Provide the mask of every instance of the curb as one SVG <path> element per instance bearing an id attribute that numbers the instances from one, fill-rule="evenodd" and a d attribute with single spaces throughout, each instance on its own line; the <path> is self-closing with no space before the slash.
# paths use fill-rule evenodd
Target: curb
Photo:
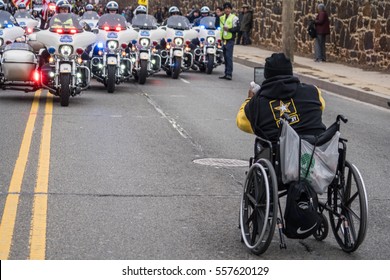
<path id="1" fill-rule="evenodd" d="M 317 86 L 323 90 L 328 91 L 350 98 L 381 107 L 385 108 L 390 109 L 388 102 L 390 102 L 389 98 L 384 96 L 361 90 L 337 84 L 323 80 L 310 76 L 297 73 L 293 73 L 304 83 L 313 84 Z M 234 55 L 234 62 L 250 67 L 264 66 L 263 64 L 236 57 Z"/>

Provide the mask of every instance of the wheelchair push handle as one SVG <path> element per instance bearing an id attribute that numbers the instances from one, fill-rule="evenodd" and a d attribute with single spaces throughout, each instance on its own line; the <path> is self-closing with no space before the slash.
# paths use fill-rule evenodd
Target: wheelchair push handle
<path id="1" fill-rule="evenodd" d="M 348 121 L 348 119 L 342 115 L 338 115 L 337 118 L 337 122 L 341 121 L 340 120 L 344 122 L 345 123 L 349 122 Z"/>
<path id="2" fill-rule="evenodd" d="M 286 120 L 288 122 L 290 122 L 292 120 L 288 114 L 287 113 L 283 113 L 280 118 Z"/>

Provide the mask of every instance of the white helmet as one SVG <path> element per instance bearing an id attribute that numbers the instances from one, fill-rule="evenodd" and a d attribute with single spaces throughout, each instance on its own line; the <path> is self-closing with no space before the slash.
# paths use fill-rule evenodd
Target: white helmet
<path id="1" fill-rule="evenodd" d="M 87 11 L 93 11 L 94 8 L 93 5 L 89 4 L 88 5 L 87 4 L 85 8 L 86 10 Z"/>
<path id="2" fill-rule="evenodd" d="M 118 3 L 114 1 L 111 1 L 107 3 L 105 9 L 106 7 L 106 13 L 108 13 L 110 11 L 116 11 L 118 14 L 119 8 L 119 7 Z"/>
<path id="3" fill-rule="evenodd" d="M 147 12 L 147 8 L 145 6 L 141 5 L 139 5 L 134 11 L 134 15 L 141 14 L 146 14 Z"/>
<path id="4" fill-rule="evenodd" d="M 175 13 L 179 14 L 180 12 L 181 11 L 177 8 L 179 7 L 173 6 L 172 5 L 169 9 L 169 13 L 171 16 L 174 12 Z"/>
<path id="5" fill-rule="evenodd" d="M 210 12 L 210 11 L 209 7 L 205 6 L 203 6 L 200 10 L 200 14 L 209 14 Z"/>

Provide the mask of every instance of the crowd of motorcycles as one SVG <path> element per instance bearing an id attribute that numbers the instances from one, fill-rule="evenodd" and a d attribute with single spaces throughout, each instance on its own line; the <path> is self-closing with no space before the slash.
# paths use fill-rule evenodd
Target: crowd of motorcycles
<path id="1" fill-rule="evenodd" d="M 5 11 L 0 11 L 0 88 L 32 92 L 42 88 L 59 97 L 61 106 L 68 106 L 70 98 L 79 94 L 90 87 L 91 80 L 95 79 L 103 85 L 109 93 L 114 93 L 116 86 L 123 82 L 134 81 L 143 85 L 151 75 L 164 70 L 168 76 L 174 79 L 179 78 L 180 73 L 194 68 L 211 75 L 214 68 L 224 63 L 219 30 L 215 28 L 215 16 L 203 17 L 199 26 L 192 26 L 186 17 L 178 15 L 169 16 L 165 25 L 160 26 L 152 15 L 144 14 L 135 15 L 130 25 L 122 15 L 106 13 L 100 16 L 94 11 L 87 11 L 80 17 L 72 13 L 54 14 L 47 29 L 40 29 L 40 22 L 27 11 L 18 11 L 13 15 Z M 53 19 L 57 17 L 62 22 L 73 20 L 73 27 L 58 25 Z"/>

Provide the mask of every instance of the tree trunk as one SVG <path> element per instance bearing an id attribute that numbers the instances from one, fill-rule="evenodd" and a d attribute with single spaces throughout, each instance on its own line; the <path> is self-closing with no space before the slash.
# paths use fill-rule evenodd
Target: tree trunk
<path id="1" fill-rule="evenodd" d="M 282 19 L 282 47 L 283 51 L 288 58 L 293 62 L 294 60 L 294 51 L 295 47 L 294 32 L 294 16 L 295 0 L 284 0 L 283 2 Z"/>

